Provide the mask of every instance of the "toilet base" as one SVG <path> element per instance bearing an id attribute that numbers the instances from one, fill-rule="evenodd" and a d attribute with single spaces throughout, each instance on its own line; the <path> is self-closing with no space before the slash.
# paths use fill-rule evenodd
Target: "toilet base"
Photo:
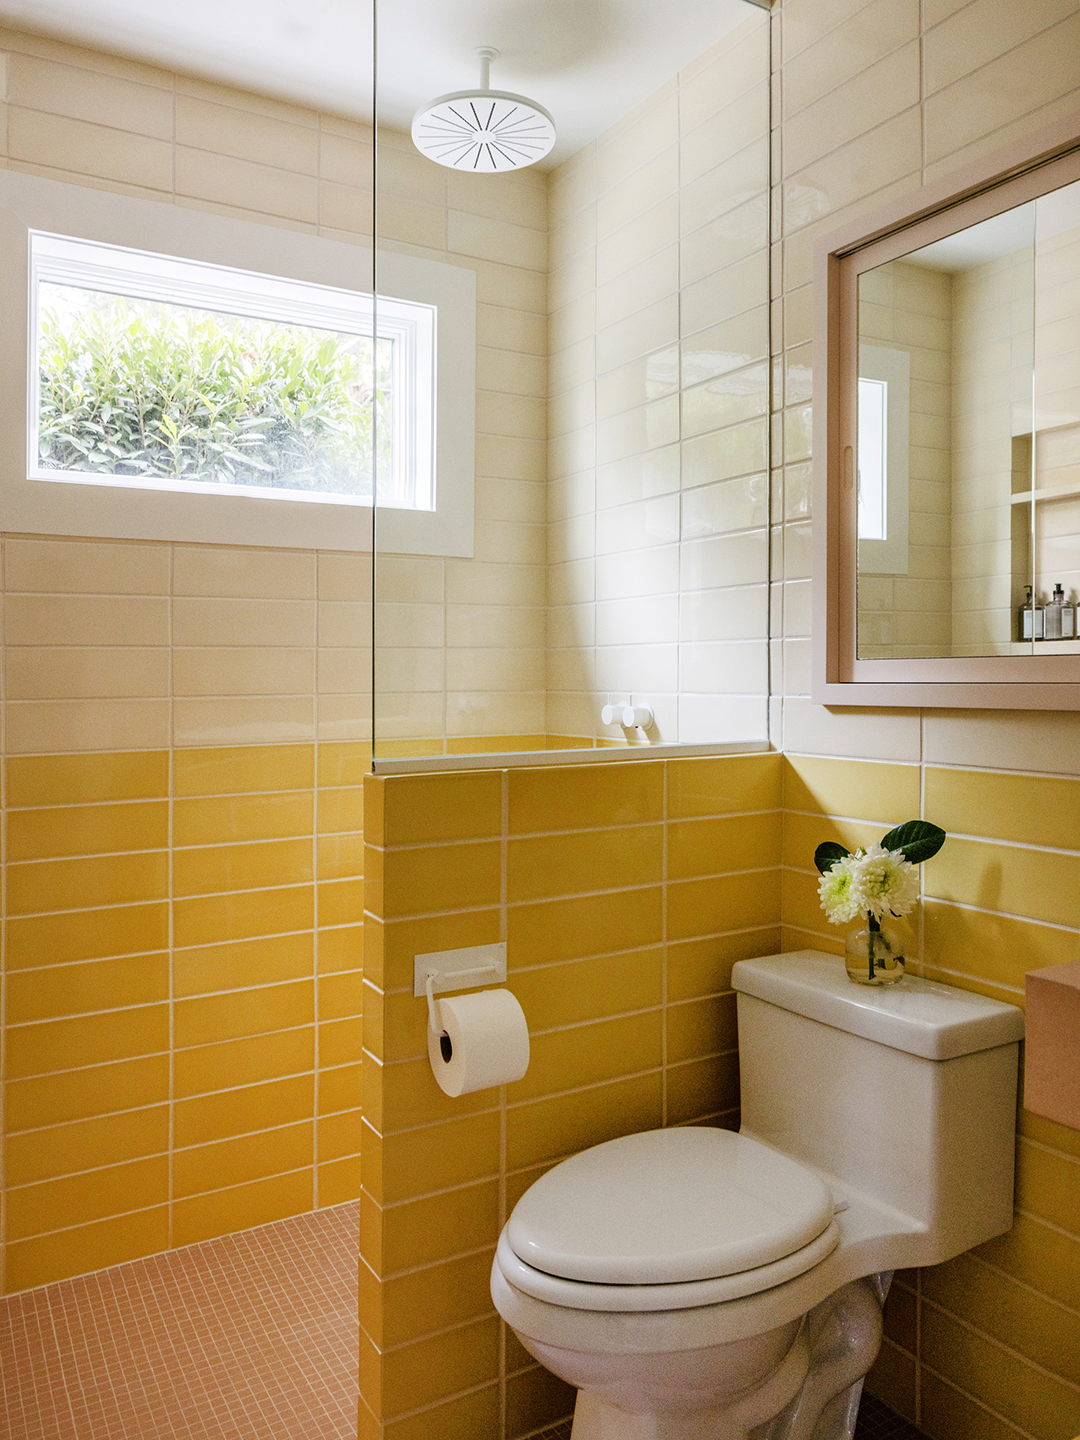
<path id="1" fill-rule="evenodd" d="M 719 1406 L 666 1408 L 634 1413 L 615 1405 L 606 1395 L 594 1390 L 578 1390 L 571 1440 L 852 1440 L 863 1379 L 877 1355 L 881 1339 L 881 1306 L 892 1274 L 852 1281 L 809 1312 L 780 1366 L 759 1384 Z"/>

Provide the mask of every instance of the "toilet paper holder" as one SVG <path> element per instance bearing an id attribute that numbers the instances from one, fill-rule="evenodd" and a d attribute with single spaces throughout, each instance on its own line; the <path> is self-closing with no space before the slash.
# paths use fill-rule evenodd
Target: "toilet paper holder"
<path id="1" fill-rule="evenodd" d="M 426 979 L 425 987 L 428 1009 L 429 1027 L 434 1034 L 439 1035 L 445 1030 L 435 1013 L 434 986 L 440 980 L 455 982 L 467 976 L 483 975 L 496 978 L 497 966 L 493 966 L 475 967 L 465 970 L 441 973 L 429 972 Z M 451 988 L 448 984 L 440 988 Z"/>
<path id="2" fill-rule="evenodd" d="M 506 946 L 504 942 L 492 944 L 414 955 L 414 997 L 427 996 L 429 1029 L 437 1036 L 444 1030 L 436 1015 L 434 993 L 459 988 L 471 988 L 460 984 L 468 977 L 476 977 L 469 983 L 476 985 L 486 980 L 506 982 Z M 477 962 L 470 965 L 461 963 L 470 960 Z"/>

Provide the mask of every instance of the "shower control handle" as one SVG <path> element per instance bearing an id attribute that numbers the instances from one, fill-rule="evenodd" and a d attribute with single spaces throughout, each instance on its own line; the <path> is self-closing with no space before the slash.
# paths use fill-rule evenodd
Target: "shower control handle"
<path id="1" fill-rule="evenodd" d="M 654 723 L 654 713 L 650 705 L 633 705 L 626 703 L 608 704 L 601 709 L 601 720 L 604 725 L 618 724 L 627 729 L 635 728 L 650 729 Z"/>
<path id="2" fill-rule="evenodd" d="M 647 730 L 653 726 L 654 720 L 654 713 L 650 705 L 627 705 L 622 708 L 621 723 L 624 728 L 641 728 Z"/>

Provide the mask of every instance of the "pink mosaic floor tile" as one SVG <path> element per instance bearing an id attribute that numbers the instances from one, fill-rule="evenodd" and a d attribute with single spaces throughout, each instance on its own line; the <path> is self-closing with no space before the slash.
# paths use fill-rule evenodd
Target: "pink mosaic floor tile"
<path id="1" fill-rule="evenodd" d="M 7 1440 L 354 1440 L 357 1396 L 357 1205 L 353 1202 L 0 1299 L 0 1434 Z"/>

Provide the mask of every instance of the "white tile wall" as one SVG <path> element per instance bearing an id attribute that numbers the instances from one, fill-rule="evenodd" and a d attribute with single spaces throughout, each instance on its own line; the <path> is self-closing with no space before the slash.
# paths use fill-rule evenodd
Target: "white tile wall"
<path id="1" fill-rule="evenodd" d="M 768 351 L 767 264 L 767 19 L 756 15 L 552 176 L 551 253 L 559 269 L 552 289 L 550 433 L 553 437 L 548 542 L 550 564 L 548 732 L 620 740 L 621 730 L 601 725 L 599 712 L 610 691 L 621 690 L 652 702 L 657 716 L 654 741 L 764 737 L 766 660 L 740 644 L 710 642 L 764 634 L 766 487 L 767 372 L 760 362 Z M 696 616 L 711 617 L 701 637 Z M 591 271 L 594 290 L 580 288 Z"/>

